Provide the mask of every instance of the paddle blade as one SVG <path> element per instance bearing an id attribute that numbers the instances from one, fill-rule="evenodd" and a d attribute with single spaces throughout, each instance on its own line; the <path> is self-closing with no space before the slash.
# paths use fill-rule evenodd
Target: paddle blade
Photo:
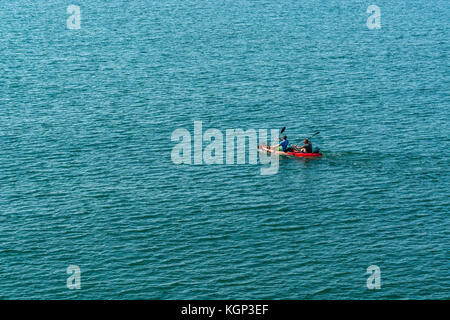
<path id="1" fill-rule="evenodd" d="M 281 130 L 280 134 L 281 134 L 285 131 L 286 127 L 283 127 Z"/>

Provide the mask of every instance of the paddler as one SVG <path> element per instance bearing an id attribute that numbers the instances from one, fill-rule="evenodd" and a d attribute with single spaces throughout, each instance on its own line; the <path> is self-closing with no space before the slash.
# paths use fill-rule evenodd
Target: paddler
<path id="1" fill-rule="evenodd" d="M 312 144 L 308 139 L 304 139 L 303 143 L 305 144 L 301 147 L 296 147 L 300 152 L 305 153 L 312 153 Z"/>
<path id="2" fill-rule="evenodd" d="M 279 145 L 277 146 L 281 147 L 281 151 L 286 152 L 291 152 L 294 150 L 290 147 L 289 146 L 289 142 L 286 135 L 281 139 L 282 138 L 278 139 L 281 141 Z"/>

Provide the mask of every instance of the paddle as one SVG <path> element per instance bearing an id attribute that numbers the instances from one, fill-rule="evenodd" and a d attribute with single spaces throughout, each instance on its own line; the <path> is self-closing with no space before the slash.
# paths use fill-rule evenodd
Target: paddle
<path id="1" fill-rule="evenodd" d="M 279 139 L 281 139 L 280 136 L 286 129 L 286 127 L 283 127 L 280 132 L 279 137 Z M 272 146 L 269 146 L 270 149 L 272 149 Z"/>
<path id="2" fill-rule="evenodd" d="M 313 134 L 313 135 L 307 138 L 308 140 L 313 137 L 320 133 L 320 131 Z"/>
<path id="3" fill-rule="evenodd" d="M 315 133 L 306 139 L 308 139 L 308 140 L 317 135 L 321 132 L 319 131 Z M 294 148 L 298 148 L 298 146 L 297 145 L 293 145 Z"/>

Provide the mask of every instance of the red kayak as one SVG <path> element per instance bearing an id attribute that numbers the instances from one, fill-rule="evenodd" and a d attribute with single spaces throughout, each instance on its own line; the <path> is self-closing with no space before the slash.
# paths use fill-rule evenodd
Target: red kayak
<path id="1" fill-rule="evenodd" d="M 270 148 L 270 147 L 262 145 L 263 146 L 258 146 L 258 150 L 267 152 L 268 153 L 276 153 L 280 155 L 288 156 L 303 157 L 309 157 L 307 158 L 316 157 L 320 157 L 323 155 L 320 153 L 312 153 L 292 152 L 285 152 L 273 149 Z"/>

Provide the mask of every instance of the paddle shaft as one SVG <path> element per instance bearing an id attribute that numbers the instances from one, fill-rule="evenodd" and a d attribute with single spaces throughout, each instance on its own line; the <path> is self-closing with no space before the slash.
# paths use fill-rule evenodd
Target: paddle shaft
<path id="1" fill-rule="evenodd" d="M 307 138 L 308 140 L 313 137 L 320 133 L 321 132 L 317 132 L 311 136 Z"/>

